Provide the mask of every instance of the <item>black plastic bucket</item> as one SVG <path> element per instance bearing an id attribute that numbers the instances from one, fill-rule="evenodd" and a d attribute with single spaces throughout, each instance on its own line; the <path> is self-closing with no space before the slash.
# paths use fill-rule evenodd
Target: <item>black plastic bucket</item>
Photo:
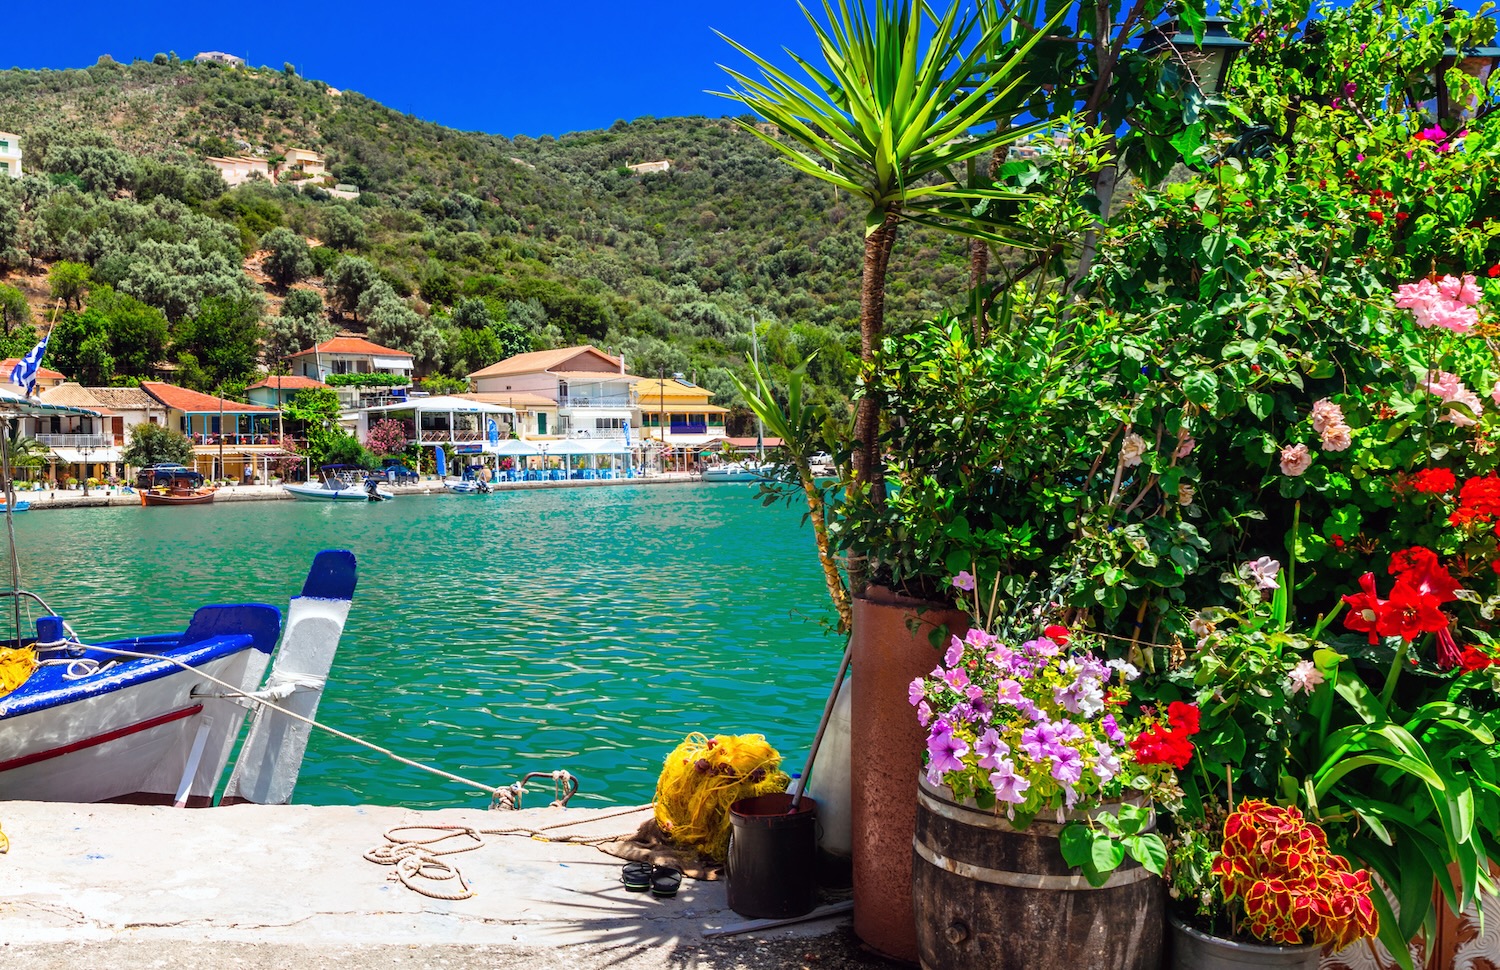
<path id="1" fill-rule="evenodd" d="M 732 832 L 727 861 L 727 891 L 729 907 L 739 915 L 752 918 L 784 919 L 805 915 L 817 904 L 816 857 L 816 804 L 812 798 L 802 798 L 795 813 L 790 812 L 792 796 L 789 792 L 764 795 L 735 802 L 730 809 Z"/>

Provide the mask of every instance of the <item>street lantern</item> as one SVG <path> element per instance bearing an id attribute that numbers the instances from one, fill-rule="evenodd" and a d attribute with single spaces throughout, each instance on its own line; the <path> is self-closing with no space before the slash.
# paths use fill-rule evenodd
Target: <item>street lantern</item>
<path id="1" fill-rule="evenodd" d="M 1445 50 L 1437 69 L 1435 81 L 1437 117 L 1440 121 L 1452 117 L 1463 119 L 1471 118 L 1475 109 L 1473 102 L 1456 112 L 1452 104 L 1447 82 L 1448 71 L 1455 68 L 1472 78 L 1482 86 L 1487 86 L 1489 79 L 1500 64 L 1500 47 L 1488 45 L 1470 46 L 1460 50 L 1445 36 Z"/>
<path id="2" fill-rule="evenodd" d="M 1206 95 L 1213 96 L 1224 87 L 1231 64 L 1241 51 L 1250 46 L 1247 42 L 1235 38 L 1228 33 L 1229 19 L 1220 17 L 1206 17 L 1204 21 L 1204 35 L 1200 45 L 1191 31 L 1179 31 L 1176 20 L 1152 29 L 1143 38 L 1141 49 L 1144 53 L 1153 54 L 1171 51 L 1174 60 L 1188 68 L 1196 85 Z"/>

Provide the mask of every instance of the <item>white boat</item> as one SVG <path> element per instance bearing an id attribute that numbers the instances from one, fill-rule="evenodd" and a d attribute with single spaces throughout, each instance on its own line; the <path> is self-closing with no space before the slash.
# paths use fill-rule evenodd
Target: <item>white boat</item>
<path id="1" fill-rule="evenodd" d="M 456 494 L 487 494 L 493 490 L 488 482 L 473 480 L 444 483 L 447 489 Z"/>
<path id="2" fill-rule="evenodd" d="M 21 686 L 0 697 L 0 799 L 206 806 L 212 803 L 247 710 L 261 685 L 282 631 L 280 610 L 260 603 L 200 607 L 183 633 L 84 643 L 38 596 L 21 591 L 47 614 L 38 618 L 36 635 L 27 645 L 40 662 Z M 317 556 L 300 598 L 294 599 L 279 661 L 265 696 L 279 701 L 303 689 L 313 693 L 307 700 L 314 710 L 327 669 L 308 670 L 308 648 L 331 664 L 356 583 L 355 559 L 348 551 L 324 551 Z M 288 798 L 305 749 L 305 740 L 278 751 L 280 777 Z M 310 608 L 317 618 L 310 624 L 299 619 Z M 285 724 L 274 744 L 286 739 Z M 286 664 L 298 673 L 288 676 Z"/>
<path id="3" fill-rule="evenodd" d="M 746 462 L 729 462 L 706 467 L 702 473 L 702 480 L 706 482 L 753 482 L 767 480 L 773 476 L 775 466 L 768 463 Z"/>
<path id="4" fill-rule="evenodd" d="M 323 501 L 384 501 L 394 499 L 396 494 L 383 485 L 383 480 L 346 465 L 327 465 L 320 468 L 320 481 L 316 483 L 286 484 L 282 487 L 296 498 Z"/>

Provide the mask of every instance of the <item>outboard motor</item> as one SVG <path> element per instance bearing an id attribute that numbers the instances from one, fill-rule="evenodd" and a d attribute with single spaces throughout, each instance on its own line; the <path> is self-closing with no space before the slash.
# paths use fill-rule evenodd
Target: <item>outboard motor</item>
<path id="1" fill-rule="evenodd" d="M 367 477 L 365 484 L 367 495 L 369 501 L 381 501 L 382 497 L 379 493 L 379 484 L 377 479 L 373 477 Z"/>

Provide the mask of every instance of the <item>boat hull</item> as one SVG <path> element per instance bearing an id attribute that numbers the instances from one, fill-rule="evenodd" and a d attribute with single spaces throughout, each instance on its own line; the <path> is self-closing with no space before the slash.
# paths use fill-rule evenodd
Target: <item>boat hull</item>
<path id="1" fill-rule="evenodd" d="M 143 506 L 174 506 L 207 504 L 213 501 L 215 494 L 215 490 L 206 490 L 190 492 L 169 492 L 165 493 L 148 491 L 139 492 Z"/>
<path id="2" fill-rule="evenodd" d="M 44 666 L 16 691 L 0 699 L 0 799 L 83 802 L 121 801 L 142 804 L 209 804 L 227 763 L 247 709 L 221 695 L 225 689 L 205 679 L 207 674 L 241 692 L 258 688 L 279 634 L 280 613 L 269 607 L 252 605 L 201 609 L 185 635 L 108 642 L 100 645 L 154 654 L 162 658 L 124 660 L 98 672 L 69 680 L 65 666 Z M 95 660 L 108 659 L 98 652 L 84 655 Z"/>
<path id="3" fill-rule="evenodd" d="M 768 480 L 770 476 L 768 467 L 749 465 L 732 464 L 709 467 L 702 472 L 702 482 L 754 482 Z"/>
<path id="4" fill-rule="evenodd" d="M 383 488 L 377 489 L 376 497 L 372 498 L 369 492 L 361 487 L 352 487 L 335 490 L 319 485 L 289 484 L 282 487 L 297 499 L 321 501 L 364 502 L 389 500 L 395 498 L 395 494 Z"/>

